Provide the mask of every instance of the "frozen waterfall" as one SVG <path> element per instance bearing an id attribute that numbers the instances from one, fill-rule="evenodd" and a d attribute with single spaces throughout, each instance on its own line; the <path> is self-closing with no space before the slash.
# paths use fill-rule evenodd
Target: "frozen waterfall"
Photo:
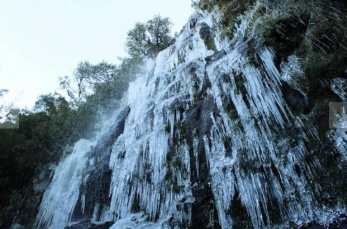
<path id="1" fill-rule="evenodd" d="M 259 2 L 239 19 L 233 38 L 229 40 L 215 37 L 214 42 L 218 50 L 209 50 L 199 33 L 200 27 L 205 24 L 212 28 L 219 15 L 215 13 L 195 12 L 172 46 L 158 54 L 152 72 L 137 78 L 130 86 L 127 97 L 128 110 L 122 117 L 124 124 L 117 135 L 101 138 L 94 144 L 85 140 L 77 142 L 73 153 L 58 165 L 50 188 L 46 191 L 38 217 L 38 228 L 62 229 L 69 224 L 76 204 L 79 200 L 81 206 L 88 202 L 94 213 L 89 215 L 82 210 L 80 212 L 95 223 L 110 221 L 115 222 L 113 228 L 189 228 L 200 217 L 197 212 L 208 219 L 206 223 L 212 227 L 219 224 L 222 229 L 231 228 L 237 215 L 231 209 L 236 205 L 245 209 L 254 228 L 270 228 L 280 222 L 273 222 L 273 218 L 281 218 L 284 223 L 292 222 L 298 225 L 319 218 L 328 220 L 329 217 L 318 217 L 325 214 L 315 201 L 315 194 L 321 187 L 311 183 L 314 175 L 321 167 L 320 163 L 307 148 L 307 142 L 318 138 L 316 127 L 305 123 L 300 117 L 293 114 L 283 98 L 281 87 L 284 81 L 294 81 L 293 76 L 303 74 L 297 57 L 292 56 L 281 64 L 281 72 L 274 66 L 275 52 L 272 47 L 258 47 L 256 56 L 258 63 L 252 62 L 247 54 L 253 30 L 262 19 L 255 13 L 263 6 Z M 108 165 L 99 171 L 110 171 L 110 180 L 104 191 L 108 196 L 101 198 L 88 197 L 88 192 L 81 193 L 80 189 L 88 190 L 88 172 L 104 164 Z M 199 208 L 202 204 L 209 207 L 204 211 Z M 98 149 L 89 154 L 91 145 Z M 109 160 L 103 163 L 100 157 Z M 91 165 L 94 160 L 100 164 Z M 97 153 L 109 155 L 104 157 Z"/>

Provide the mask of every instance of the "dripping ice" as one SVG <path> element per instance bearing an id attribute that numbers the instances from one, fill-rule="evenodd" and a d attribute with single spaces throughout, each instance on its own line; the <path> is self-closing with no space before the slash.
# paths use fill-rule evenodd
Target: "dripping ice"
<path id="1" fill-rule="evenodd" d="M 174 45 L 159 53 L 151 72 L 140 76 L 129 87 L 127 101 L 130 111 L 125 121 L 125 129 L 112 145 L 109 165 L 112 171 L 112 178 L 109 193 L 111 200 L 101 219 L 93 219 L 97 221 L 116 221 L 112 228 L 159 228 L 166 226 L 172 217 L 188 227 L 191 222 L 191 208 L 185 209 L 177 207 L 192 203 L 194 199 L 192 192 L 191 169 L 189 149 L 190 145 L 184 138 L 184 132 L 177 127 L 187 118 L 187 111 L 196 104 L 195 93 L 203 89 L 206 78 L 211 83 L 205 94 L 212 97 L 218 111 L 218 116 L 211 112 L 210 119 L 213 124 L 208 134 L 202 136 L 211 178 L 211 186 L 221 228 L 230 228 L 233 223 L 233 217 L 228 213 L 235 195 L 246 209 L 254 228 L 272 228 L 267 206 L 277 205 L 282 219 L 289 219 L 298 224 L 313 219 L 325 212 L 316 207 L 312 190 L 308 189 L 308 183 L 315 170 L 302 159 L 309 153 L 306 148 L 304 142 L 309 137 L 317 138 L 315 127 L 305 127 L 300 119 L 293 115 L 283 99 L 280 88 L 282 81 L 293 80 L 291 74 L 302 74 L 300 63 L 295 56 L 291 56 L 286 63 L 282 63 L 280 74 L 274 64 L 274 50 L 270 47 L 259 48 L 260 67 L 255 67 L 244 53 L 247 48 L 246 30 L 258 23 L 254 15 L 261 3 L 257 3 L 241 20 L 235 31 L 233 40 L 219 40 L 218 35 L 215 41 L 218 51 L 224 51 L 225 55 L 215 61 L 207 63 L 205 57 L 213 55 L 214 51 L 208 49 L 199 35 L 199 26 L 203 22 L 213 27 L 212 17 L 216 15 L 196 11 L 189 21 L 196 20 L 196 27 L 191 29 L 188 22 Z M 79 189 L 88 157 L 88 149 L 93 143 L 81 139 L 76 145 L 74 152 L 58 166 L 50 188 L 45 193 L 38 218 L 38 224 L 45 228 L 60 229 L 62 224 L 68 225 L 79 194 Z M 294 143 L 287 136 L 279 137 L 275 134 L 284 131 L 289 126 L 294 126 L 303 130 Z M 167 163 L 167 156 L 171 146 L 179 153 L 180 169 L 175 168 Z M 254 171 L 245 170 L 247 161 L 259 167 Z M 298 165 L 305 173 L 307 177 L 299 176 L 293 166 Z M 235 110 L 233 115 L 226 108 L 226 102 L 231 102 Z M 338 132 L 337 139 L 347 141 L 345 132 Z M 165 179 L 169 169 L 175 182 L 170 182 Z M 133 213 L 132 208 L 136 201 L 141 213 Z M 197 139 L 193 139 L 193 150 L 197 158 Z M 194 65 L 194 77 L 189 71 Z M 321 167 L 317 159 L 313 166 Z M 225 147 L 225 140 L 233 147 Z M 181 140 L 174 145 L 173 138 Z M 346 152 L 346 148 L 341 147 L 340 151 Z M 290 199 L 289 205 L 284 203 Z M 184 108 L 178 109 L 178 104 Z M 194 166 L 199 167 L 198 161 Z M 135 224 L 132 217 L 137 219 Z M 244 89 L 241 89 L 240 80 Z"/>

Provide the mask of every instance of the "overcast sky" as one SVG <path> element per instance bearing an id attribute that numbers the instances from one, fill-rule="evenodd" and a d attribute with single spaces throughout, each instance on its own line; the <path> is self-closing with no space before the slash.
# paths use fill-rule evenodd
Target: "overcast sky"
<path id="1" fill-rule="evenodd" d="M 79 62 L 86 60 L 94 64 L 98 63 L 104 60 L 113 63 L 117 63 L 117 57 L 125 56 L 124 45 L 128 31 L 133 28 L 136 22 L 146 22 L 157 14 L 171 19 L 174 24 L 172 31 L 179 32 L 186 22 L 192 12 L 190 0 L 53 0 L 0 0 L 0 89 L 7 89 L 11 91 L 11 95 L 5 98 L 9 101 L 17 99 L 15 104 L 19 107 L 25 107 L 31 108 L 39 95 L 50 93 L 59 88 L 58 77 L 71 74 Z"/>

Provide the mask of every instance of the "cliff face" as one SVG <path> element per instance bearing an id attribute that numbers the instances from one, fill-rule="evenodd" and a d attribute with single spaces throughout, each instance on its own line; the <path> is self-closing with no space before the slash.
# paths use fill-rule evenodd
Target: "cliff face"
<path id="1" fill-rule="evenodd" d="M 347 176 L 345 172 L 347 155 L 346 146 L 347 136 L 341 123 L 329 130 L 329 102 L 343 102 L 346 98 L 347 41 L 346 36 L 347 21 L 342 6 L 337 3 L 294 1 L 287 0 L 280 4 L 276 1 L 249 1 L 246 6 L 236 1 L 206 1 L 202 6 L 206 11 L 197 10 L 191 17 L 174 44 L 159 54 L 151 71 L 140 77 L 130 85 L 126 107 L 118 116 L 110 130 L 93 143 L 81 140 L 76 146 L 74 153 L 59 165 L 51 186 L 46 192 L 37 221 L 38 228 L 63 228 L 73 222 L 84 221 L 68 228 L 106 228 L 109 223 L 98 226 L 92 223 L 115 222 L 111 228 L 279 228 L 314 225 L 327 225 L 346 213 Z M 71 167 L 74 159 L 78 166 Z"/>

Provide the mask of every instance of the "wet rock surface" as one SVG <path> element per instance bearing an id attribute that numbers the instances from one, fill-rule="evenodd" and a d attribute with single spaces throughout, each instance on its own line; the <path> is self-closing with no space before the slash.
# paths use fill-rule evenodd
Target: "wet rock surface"
<path id="1" fill-rule="evenodd" d="M 318 223 L 312 222 L 314 223 L 309 223 L 306 225 L 299 228 L 300 229 L 343 229 L 347 228 L 347 215 L 345 214 L 341 214 L 340 216 L 328 225 L 321 225 Z"/>
<path id="2" fill-rule="evenodd" d="M 211 39 L 211 34 L 210 27 L 205 23 L 201 23 L 200 28 L 199 34 L 200 34 L 201 39 L 204 39 L 202 40 L 207 41 Z"/>
<path id="3" fill-rule="evenodd" d="M 81 217 L 84 218 L 84 214 L 85 215 L 91 218 L 94 211 L 95 206 L 99 204 L 99 205 L 108 204 L 110 200 L 109 196 L 109 192 L 111 180 L 111 175 L 112 171 L 109 167 L 109 159 L 113 144 L 116 140 L 123 132 L 126 118 L 130 111 L 129 106 L 122 111 L 120 113 L 116 119 L 115 123 L 111 126 L 109 131 L 103 135 L 90 153 L 89 157 L 94 161 L 92 165 L 90 165 L 88 169 L 89 175 L 85 185 L 81 187 L 83 193 L 85 193 L 85 205 L 86 207 L 83 213 L 79 212 L 81 208 L 77 207 L 75 208 L 74 217 L 77 219 Z M 82 204 L 80 199 L 78 205 Z"/>
<path id="4" fill-rule="evenodd" d="M 312 107 L 310 105 L 308 98 L 306 97 L 299 91 L 290 87 L 285 81 L 283 84 L 283 91 L 282 89 L 283 96 L 285 100 L 291 108 L 297 112 L 297 114 L 305 114 L 309 113 L 310 109 L 312 109 Z"/>
<path id="5" fill-rule="evenodd" d="M 94 217 L 98 220 L 110 212 L 118 223 L 133 213 L 144 212 L 146 223 L 158 223 L 173 228 L 288 228 L 316 229 L 326 227 L 317 223 L 322 218 L 330 228 L 345 228 L 347 219 L 344 214 L 331 223 L 323 216 L 326 209 L 339 215 L 339 206 L 345 206 L 347 202 L 345 195 L 347 185 L 345 153 L 345 132 L 329 131 L 327 102 L 338 97 L 330 90 L 328 78 L 315 78 L 310 74 L 312 81 L 306 82 L 305 74 L 313 70 L 312 62 L 297 58 L 298 62 L 290 62 L 290 55 L 300 54 L 305 35 L 309 29 L 306 12 L 294 17 L 291 12 L 274 20 L 265 28 L 256 23 L 258 19 L 267 20 L 267 7 L 256 5 L 243 20 L 246 26 L 238 28 L 233 41 L 225 48 L 208 57 L 213 49 L 208 46 L 206 41 L 212 40 L 212 29 L 206 24 L 210 16 L 202 17 L 182 33 L 187 44 L 176 44 L 174 49 L 158 57 L 155 69 L 147 79 L 146 88 L 139 87 L 130 92 L 137 95 L 138 90 L 142 92 L 130 106 L 120 114 L 118 121 L 99 141 L 90 154 L 95 161 L 89 168 L 89 176 L 81 190 L 85 197 L 85 212 L 81 211 L 83 204 L 83 195 L 75 209 L 74 220 Z M 92 228 L 90 221 L 82 221 L 72 228 Z M 200 30 L 193 37 L 189 29 L 200 25 Z M 325 91 L 311 93 L 317 84 Z M 257 32 L 262 35 L 263 41 L 256 40 Z M 318 51 L 305 47 L 317 56 Z M 94 210 L 98 204 L 107 207 Z M 308 218 L 313 222 L 304 225 Z M 329 55 L 323 49 L 321 55 Z M 143 85 L 145 81 L 138 81 L 139 85 Z M 129 126 L 124 127 L 125 118 Z M 198 59 L 196 53 L 202 54 Z M 189 60 L 189 64 L 182 61 Z"/>
<path id="6" fill-rule="evenodd" d="M 74 224 L 70 226 L 65 227 L 64 229 L 109 229 L 113 224 L 113 222 L 108 222 L 101 224 L 96 224 L 92 223 L 88 220 L 87 220 Z"/>

